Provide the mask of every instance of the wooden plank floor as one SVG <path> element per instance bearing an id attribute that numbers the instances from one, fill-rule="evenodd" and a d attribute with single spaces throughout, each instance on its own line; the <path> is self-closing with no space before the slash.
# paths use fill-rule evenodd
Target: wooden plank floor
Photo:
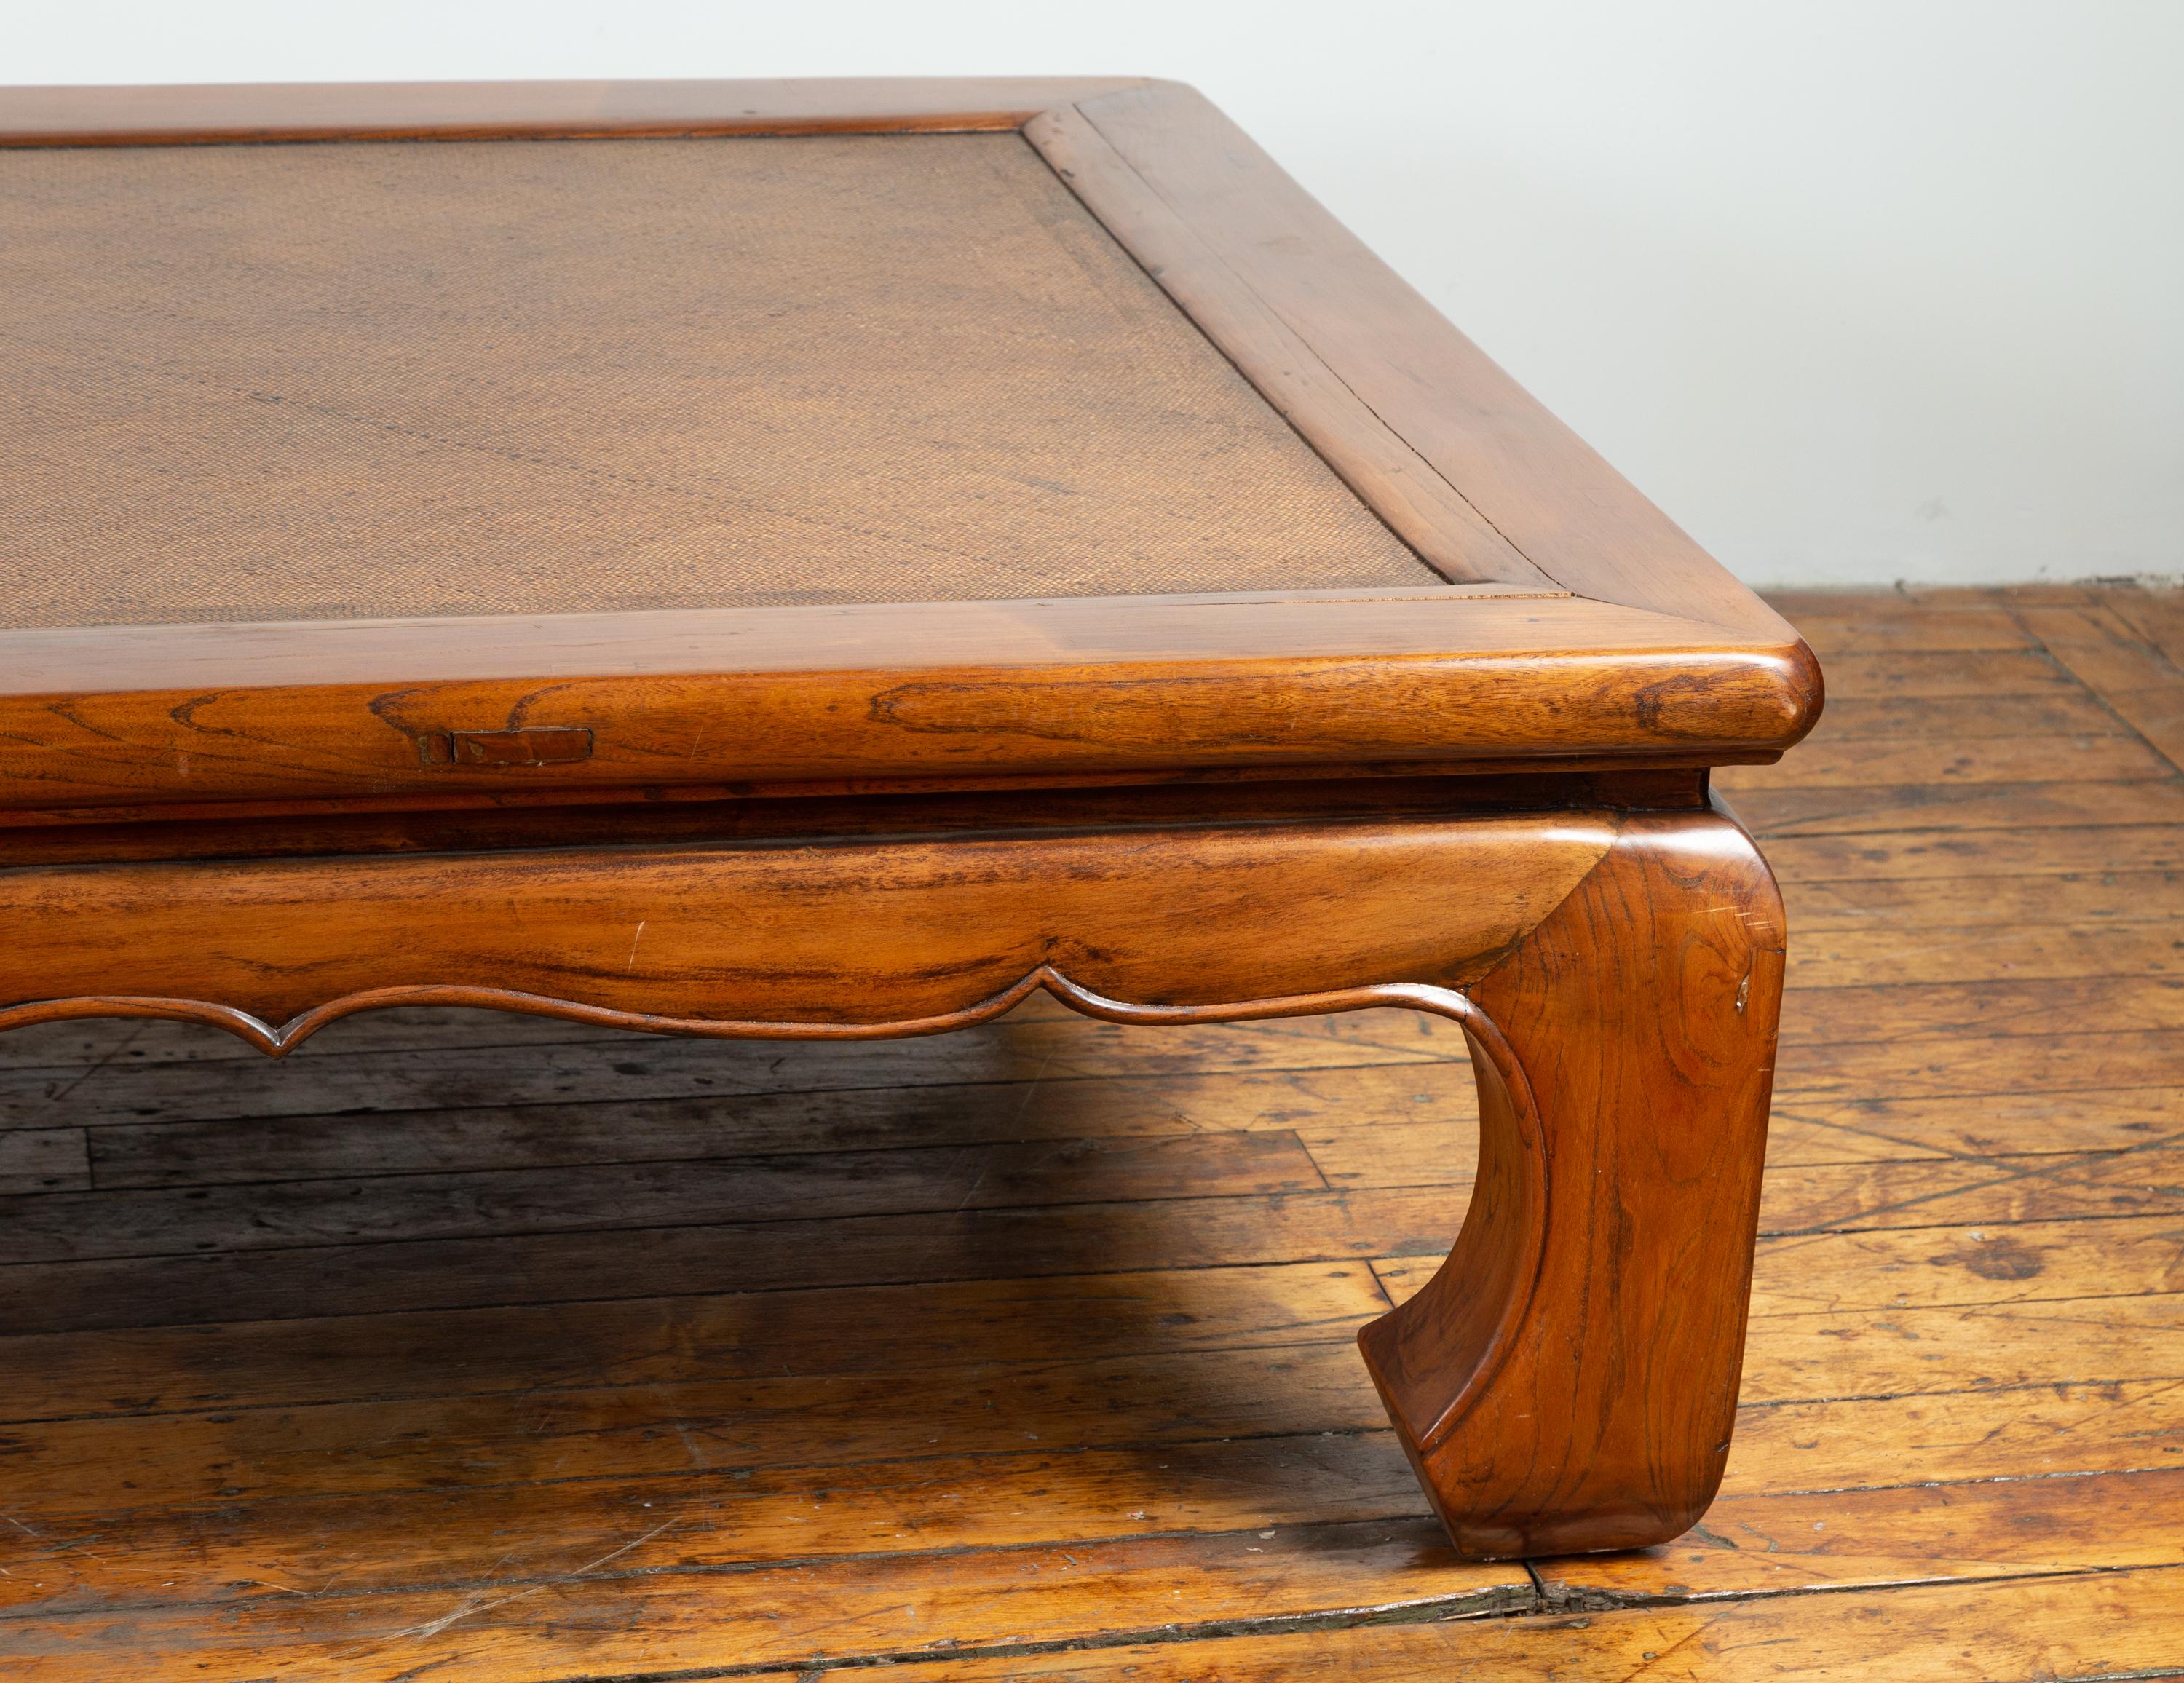
<path id="1" fill-rule="evenodd" d="M 2184 1677 L 2184 603 L 2126 588 L 1788 599 L 1829 669 L 1827 720 L 1786 763 L 1721 779 L 1784 877 L 1792 917 L 1791 977 L 1741 1424 L 1722 1499 L 1685 1540 L 1646 1553 L 1475 1567 L 1447 1557 L 1354 1355 L 1353 1330 L 1424 1279 L 1460 1219 L 1473 1154 L 1468 1072 L 1449 1025 L 1392 1013 L 1212 1030 L 1119 1029 L 1042 1010 L 941 1041 L 812 1048 L 666 1042 L 480 1015 L 393 1014 L 344 1024 L 284 1067 L 209 1034 L 139 1023 L 58 1025 L 0 1039 L 0 1675 L 12 1680 L 585 1680 L 826 1674 L 883 1659 L 896 1679 L 1277 1680 L 2046 1679 Z"/>

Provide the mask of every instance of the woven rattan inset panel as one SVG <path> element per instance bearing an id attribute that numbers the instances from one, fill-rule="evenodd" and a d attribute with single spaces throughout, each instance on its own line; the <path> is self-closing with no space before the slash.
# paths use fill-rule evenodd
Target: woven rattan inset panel
<path id="1" fill-rule="evenodd" d="M 0 151 L 0 624 L 35 625 L 597 610 L 655 606 L 1430 584 L 1435 582 L 1180 315 L 1017 135 L 242 146 Z"/>

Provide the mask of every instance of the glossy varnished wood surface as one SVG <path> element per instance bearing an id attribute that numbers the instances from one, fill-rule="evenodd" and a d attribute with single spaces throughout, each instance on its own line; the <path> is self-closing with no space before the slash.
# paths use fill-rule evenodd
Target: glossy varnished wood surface
<path id="1" fill-rule="evenodd" d="M 1818 736 L 1784 764 L 1719 777 L 1783 879 L 1792 937 L 1742 1402 L 1722 1493 L 1697 1530 L 1666 1548 L 1503 1567 L 1454 1562 L 1357 1363 L 1351 1335 L 1430 1276 L 1471 1186 L 1470 1076 L 1454 1026 L 1394 1012 L 1223 1028 L 1119 1028 L 1040 1011 L 926 1043 L 786 1049 L 599 1035 L 517 1018 L 359 1017 L 275 1065 L 223 1036 L 151 1024 L 53 1024 L 0 1040 L 7 1455 L 0 1457 L 0 1656 L 28 1680 L 454 1675 L 533 1682 L 741 1668 L 789 1678 L 886 1657 L 911 1679 L 1570 1678 L 2033 1680 L 2184 1675 L 2184 1415 L 2178 1413 L 2178 942 L 2184 929 L 2183 609 L 2133 592 L 2050 592 L 2003 598 L 1803 599 L 1785 605 L 1828 663 L 1837 699 Z"/>
<path id="2" fill-rule="evenodd" d="M 1730 1436 L 1780 977 L 1780 900 L 1747 836 L 1691 783 L 1669 808 L 1575 805 L 1585 780 L 1541 779 L 1535 809 L 1466 804 L 1454 777 L 1449 812 L 1411 816 L 1412 786 L 1398 783 L 1390 810 L 1301 810 L 1272 822 L 1163 821 L 1117 794 L 1108 822 L 1089 825 L 976 796 L 956 805 L 1011 817 L 931 833 L 844 825 L 838 833 L 421 852 L 64 859 L 0 872 L 0 922 L 13 943 L 0 1030 L 103 1018 L 213 1026 L 282 1057 L 346 1017 L 398 1008 L 492 1008 L 575 1026 L 736 1039 L 847 1043 L 961 1032 L 1042 994 L 1101 1021 L 1182 1028 L 1401 1006 L 1460 1023 L 1479 1057 L 1482 1192 L 1446 1268 L 1427 1291 L 1360 1335 L 1394 1424 L 1461 1553 L 1478 1560 L 1652 1544 L 1685 1530 L 1712 1497 Z M 872 821 L 889 802 L 837 803 Z M 1373 797 L 1365 780 L 1318 787 Z"/>
<path id="3" fill-rule="evenodd" d="M 950 836 L 760 845 L 538 849 L 457 855 L 65 865 L 0 872 L 0 922 L 15 950 L 4 985 L 8 1000 L 41 1002 L 0 1011 L 0 1025 L 88 996 L 122 995 L 203 1004 L 246 1013 L 265 1028 L 399 989 L 503 990 L 587 1011 L 722 1024 L 722 1032 L 905 1031 L 968 1021 L 1037 972 L 1134 1006 L 1219 1006 L 1396 984 L 1455 988 L 1486 973 L 1592 871 L 1625 824 L 1620 814 L 1575 811 L 1535 816 Z M 1429 913 L 1424 904 L 1453 872 L 1466 889 Z"/>
<path id="4" fill-rule="evenodd" d="M 1686 1531 L 1713 1499 L 1731 1443 L 1786 935 L 1776 885 L 1746 835 L 1712 814 L 1645 814 L 1627 817 L 1597 866 L 1491 971 L 1465 989 L 1474 1062 L 1479 1067 L 1480 1151 L 1471 1211 L 1446 1266 L 1417 1294 L 1359 1335 L 1364 1357 L 1451 1538 L 1469 1556 L 1519 1558 L 1649 1546 Z"/>
<path id="5" fill-rule="evenodd" d="M 0 102 L 0 139 L 113 142 L 590 133 L 786 132 L 1019 125 L 1081 198 L 1340 477 L 1424 559 L 1474 584 L 1437 589 L 898 605 L 292 624 L 54 627 L 0 636 L 0 805 L 11 812 L 226 800 L 315 800 L 856 777 L 1169 775 L 1179 770 L 1560 759 L 1568 764 L 1765 759 L 1797 740 L 1818 714 L 1818 669 L 1792 633 L 1380 265 L 1197 94 L 1170 84 L 847 84 L 393 89 L 23 91 Z M 432 759 L 421 737 L 543 725 L 593 732 L 590 758 L 481 770 Z"/>
<path id="6" fill-rule="evenodd" d="M 1571 764 L 1773 756 L 1802 736 L 1820 705 L 1819 670 L 1799 644 L 1759 651 L 1696 649 L 1683 621 L 1602 604 L 1448 594 L 1426 599 L 1301 600 L 1178 598 L 319 624 L 21 631 L 0 638 L 0 806 L 22 811 L 237 800 L 389 797 L 822 780 L 1115 774 L 1411 761 L 1457 765 L 1558 759 Z M 532 769 L 434 763 L 421 740 L 442 733 L 520 727 L 586 728 L 593 744 L 582 761 Z"/>

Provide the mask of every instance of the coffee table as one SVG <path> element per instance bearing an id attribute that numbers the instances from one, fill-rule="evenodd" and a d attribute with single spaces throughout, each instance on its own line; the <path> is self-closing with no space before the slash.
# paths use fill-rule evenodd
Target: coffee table
<path id="1" fill-rule="evenodd" d="M 989 1020 L 1038 990 L 1112 1022 L 1194 1024 L 1401 1006 L 1461 1023 L 1476 1063 L 1483 1131 L 1475 1190 L 1451 1257 L 1428 1286 L 1359 1336 L 1390 1417 L 1457 1549 L 1496 1558 L 1656 1544 L 1697 1519 L 1722 1474 L 1738 1382 L 1786 937 L 1768 867 L 1708 788 L 1712 766 L 1773 761 L 1814 722 L 1819 672 L 1797 635 L 1456 332 L 1197 94 L 1161 82 L 1011 81 L 17 90 L 0 97 L 6 453 L 0 465 L 0 1027 L 104 1015 L 213 1023 L 278 1056 L 346 1014 L 396 1005 L 481 1006 L 666 1034 L 821 1040 L 933 1034 Z"/>

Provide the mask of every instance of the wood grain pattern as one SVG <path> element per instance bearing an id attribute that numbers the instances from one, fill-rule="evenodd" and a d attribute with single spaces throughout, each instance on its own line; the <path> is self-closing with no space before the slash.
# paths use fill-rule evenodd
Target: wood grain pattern
<path id="1" fill-rule="evenodd" d="M 2175 653 L 2157 636 L 2149 637 L 2131 617 L 2144 594 L 2133 592 L 2112 610 L 2097 605 L 2072 608 L 2029 605 L 2017 610 L 2020 623 L 2150 745 L 2170 770 L 2184 763 L 2184 710 L 2178 706 L 2179 682 L 2184 672 L 2175 662 Z"/>
<path id="2" fill-rule="evenodd" d="M 1779 755 L 1819 717 L 1820 675 L 1807 645 L 1513 386 L 1187 89 L 1049 85 L 1046 118 L 994 87 L 697 89 L 91 96 L 18 102 L 18 142 L 974 129 L 1017 124 L 1335 471 L 1458 583 L 1431 588 L 177 627 L 46 627 L 0 638 L 0 917 L 11 959 L 1 1014 L 63 1059 L 0 1062 L 0 1130 L 30 1190 L 0 1256 L 34 1291 L 6 1312 L 9 1502 L 0 1650 L 29 1677 L 150 1672 L 560 1677 L 913 1661 L 969 1624 L 987 1655 L 1543 1608 L 1538 1580 L 1496 1558 L 1660 1544 L 1693 1520 L 1724 1476 L 1752 1258 L 1783 943 L 1780 900 L 1746 832 L 1706 798 L 1712 768 Z M 570 1189 L 554 1166 L 399 1167 L 392 1145 L 361 1179 L 284 1141 L 253 1169 L 247 1129 L 221 1145 L 233 1185 L 164 1170 L 152 1129 L 468 1104 L 500 1112 L 637 1100 L 772 1099 L 772 1143 L 738 1153 L 693 1138 L 715 1106 Z M 1999 1192 L 1947 1160 L 1800 1165 L 1786 1237 L 1836 1243 L 1912 1204 L 2004 1222 L 2082 1208 L 2139 1168 L 2039 1156 Z M 1845 1477 L 1874 1407 L 1797 1390 L 1813 1338 L 1779 1357 L 1744 1435 L 1767 1467 L 1734 1491 L 1779 1495 L 1789 1473 Z M 455 1547 L 251 1562 L 208 1513 L 289 1502 L 301 1526 L 424 1535 L 437 1493 L 470 1484 L 518 1491 Z M 1202 1131 L 1145 1097 L 1064 1142 L 1002 1117 L 1060 1082 L 1212 1076 L 1270 1078 Z M 2021 1355 L 1992 1396 L 1905 1385 L 1880 1346 L 1859 1356 L 1951 1442 L 1984 1427 L 1983 1470 L 2094 1407 L 2096 1388 L 2024 1406 Z M 427 1006 L 526 1011 L 523 1026 L 393 1071 L 307 1040 L 404 1048 Z M 1363 1122 L 1285 1122 L 1342 1094 L 1430 1108 L 1470 1076 L 1431 1150 L 1380 1151 Z M 1818 834 L 1854 755 L 1809 780 L 1752 789 L 1774 829 Z M 1034 1501 L 1052 1486 L 1152 1494 L 1058 1541 Z M 935 1473 L 811 1526 L 826 1480 L 913 1461 Z M 1936 1006 L 1917 1096 L 1964 1084 L 1962 1020 Z M 874 1105 L 920 1068 L 968 1093 L 939 1125 Z M 1894 1048 L 1874 1040 L 1798 1078 L 1815 1101 L 1844 1099 Z M 2110 1035 L 2103 1078 L 2143 1087 L 2169 1029 Z M 1934 640 L 1952 656 L 2022 654 L 1976 612 Z M 610 1041 L 610 1029 L 811 1043 L 800 1077 L 784 1047 Z M 129 1588 L 81 1539 L 117 1512 L 133 1535 Z M 950 1464 L 1008 1494 L 951 1529 Z M 2131 1433 L 2085 1428 L 2071 1470 L 2112 1473 Z M 206 1029 L 295 1060 L 259 1066 L 178 1049 Z M 838 1113 L 833 1142 L 786 1150 L 800 1105 Z M 581 1558 L 538 1546 L 561 1490 L 569 1499 Z M 1247 1481 L 1312 1477 L 1273 1526 Z M 165 1460 L 140 1484 L 125 1443 L 159 1419 Z M 2170 1419 L 2159 1380 L 2129 1374 L 2141 1419 Z M 1462 1218 L 1454 1254 L 1429 1282 L 1407 1273 Z M 650 1519 L 648 1480 L 694 1480 Z M 140 1129 L 136 1184 L 109 1136 Z M 2102 770 L 2146 768 L 2119 735 Z"/>
<path id="3" fill-rule="evenodd" d="M 1315 1642 L 1284 1632 L 1248 1633 L 1191 1649 L 1149 1644 L 1091 1656 L 1059 1652 L 976 1662 L 922 1660 L 898 1673 L 901 1683 L 982 1683 L 1003 1678 L 1077 1683 L 1183 1683 L 1203 1675 L 1251 1677 L 1257 1683 L 1321 1683 L 1333 1674 L 1350 1683 L 1390 1683 L 1438 1675 L 1462 1675 L 1468 1683 L 1500 1683 L 1570 1675 L 1728 1678 L 1763 1675 L 1791 1683 L 1819 1683 L 1882 1668 L 1899 1683 L 1950 1683 L 1964 1675 L 1968 1652 L 1986 1683 L 2046 1683 L 2053 1677 L 2159 1679 L 2184 1674 L 2174 1661 L 2173 1634 L 2184 1611 L 2184 1572 L 2159 1569 L 2105 1577 L 2081 1574 L 1997 1586 L 1894 1587 L 1843 1606 L 1833 1597 L 1787 1597 L 1602 1612 L 1585 1606 L 1510 1630 L 1503 1624 L 1391 1623 L 1348 1635 L 1339 1674 L 1311 1652 Z"/>
<path id="4" fill-rule="evenodd" d="M 1306 779 L 1253 767 L 1223 774 L 1188 773 L 1149 785 L 1128 772 L 1109 777 L 940 779 L 878 788 L 851 779 L 797 787 L 777 785 L 651 788 L 634 802 L 628 789 L 521 791 L 299 802 L 194 803 L 0 813 L 0 867 L 465 852 L 517 849 L 692 844 L 818 845 L 861 838 L 1328 822 L 1581 811 L 1698 811 L 1708 803 L 1704 766 L 1584 772 L 1518 766 L 1497 773 L 1441 775 L 1435 766 L 1397 768 L 1366 762 Z"/>
<path id="5" fill-rule="evenodd" d="M 178 140 L 841 131 L 1033 125 L 1030 132 L 1197 322 L 1396 532 L 1460 582 L 1432 590 L 1245 594 L 254 625 L 55 628 L 0 634 L 0 811 L 47 814 L 170 803 L 378 801 L 867 780 L 1167 777 L 1410 761 L 1454 772 L 1524 762 L 1705 764 L 1777 755 L 1818 716 L 1819 671 L 1795 635 L 1513 385 L 1189 90 L 1134 83 L 1005 81 L 990 84 L 617 84 L 282 90 L 20 90 L 0 101 L 0 139 L 147 145 Z M 418 745 L 465 732 L 591 730 L 593 755 L 552 765 L 438 766 Z"/>
<path id="6" fill-rule="evenodd" d="M 493 1004 L 597 1023 L 737 1036 L 866 1038 L 939 1032 L 1000 1015 L 1037 986 L 1092 1011 L 1283 1015 L 1415 1000 L 1432 1009 L 1462 1009 L 1435 997 L 1482 972 L 1573 889 L 1611 845 L 1619 819 L 1607 813 L 1501 819 L 837 844 L 833 846 L 404 855 L 335 862 L 272 861 L 32 868 L 0 875 L 0 917 L 20 945 L 6 981 L 17 1023 L 74 1015 L 192 1015 L 281 1050 L 342 1015 L 376 1006 Z M 1454 872 L 1468 889 L 1422 917 L 1420 902 Z"/>
<path id="7" fill-rule="evenodd" d="M 995 1018 L 1039 988 L 1084 1012 L 1122 1023 L 1223 1022 L 1402 1005 L 1458 1021 L 1474 1045 L 1486 1126 L 1474 1211 L 1442 1282 L 1363 1337 L 1368 1363 L 1462 1553 L 1484 1558 L 1658 1541 L 1683 1529 L 1710 1498 L 1726 1447 L 1780 972 L 1780 921 L 1770 884 L 1741 831 L 1716 816 L 1570 814 L 1532 818 L 868 844 L 798 849 L 388 857 L 376 861 L 54 866 L 13 872 L 2 911 L 36 957 L 14 980 L 29 997 L 0 1014 L 0 1028 L 99 1016 L 201 1022 L 281 1054 L 342 1017 L 376 1006 L 495 1006 L 589 1024 L 741 1038 L 857 1039 L 934 1033 Z M 1570 1383 L 1549 1357 L 1580 1303 L 1610 1306 L 1583 1315 L 1578 1378 L 1588 1429 L 1538 1425 L 1540 1395 Z M 1667 1102 L 1692 1137 L 1655 1171 L 1638 1171 L 1612 1111 L 1636 1118 Z M 1533 967 L 1595 978 L 1597 1028 L 1541 1014 Z M 1585 1161 L 1604 1162 L 1653 1238 L 1636 1246 L 1601 1209 Z M 1691 1340 L 1658 1358 L 1678 1387 L 1622 1378 L 1666 1319 Z M 1725 1028 L 1712 994 L 1663 1012 L 1669 965 L 1682 986 L 1732 989 L 1736 1016 Z M 1704 1290 L 1713 1316 L 1684 1314 L 1668 1259 Z M 1691 970 L 1693 941 L 1743 943 L 1713 969 Z M 1466 889 L 1435 919 L 1418 910 L 1452 875 Z M 1709 903 L 1697 922 L 1679 903 L 1696 894 Z M 1497 1016 L 1529 1049 L 1513 1052 Z"/>
<path id="8" fill-rule="evenodd" d="M 78 1179 L 4 1201 L 29 1260 L 0 1267 L 7 1454 L 1 1462 L 0 1669 L 98 1678 L 456 1675 L 529 1683 L 777 1662 L 782 1675 L 855 1675 L 881 1658 L 922 1677 L 1603 1676 L 2046 1678 L 2178 1672 L 2176 1482 L 2184 1463 L 2177 1218 L 2102 1202 L 2176 1183 L 2175 1049 L 2141 1044 L 2142 1086 L 2099 1087 L 2103 1010 L 2145 1014 L 2146 1000 L 2069 988 L 2147 978 L 2153 933 L 2184 918 L 2168 831 L 2105 821 L 2090 801 L 2079 827 L 1875 830 L 1775 843 L 1792 928 L 1822 959 L 1785 996 L 1805 1077 L 1852 1078 L 1777 1101 L 1738 1423 L 1720 1495 L 1693 1531 L 1654 1549 L 1539 1559 L 1536 1577 L 1452 1559 L 1351 1343 L 1353 1332 L 1431 1279 L 1468 1194 L 1479 1140 L 1460 1026 L 1400 1010 L 1223 1028 L 1125 1028 L 1040 1004 L 941 1039 L 787 1046 L 620 1036 L 544 1019 L 393 1011 L 347 1018 L 278 1063 L 188 1024 L 59 1023 L 0 1039 L 0 1134 Z M 1836 602 L 1830 623 L 1881 626 L 1903 654 L 1831 657 L 1854 724 L 1977 743 L 1979 718 L 1864 716 L 1862 704 L 1925 688 L 1939 669 L 1915 644 L 1992 635 L 1958 614 L 1929 638 L 1887 620 L 1920 605 Z M 2031 694 L 2020 669 L 1957 666 L 1955 694 Z M 1194 1163 L 1206 1184 L 1154 1185 L 1162 1161 Z M 1298 1173 L 1301 1146 L 1327 1190 L 1263 1190 Z M 2012 938 L 2036 980 L 2013 981 Z"/>
<path id="9" fill-rule="evenodd" d="M 1450 1533 L 1463 1552 L 1502 1558 L 1651 1546 L 1687 1530 L 1713 1498 L 1730 1445 L 1786 939 L 1779 894 L 1748 839 L 1727 822 L 1658 818 L 1628 823 L 1602 864 L 1470 997 L 1512 1052 L 1474 1032 L 1480 1085 L 1481 1160 L 1467 1224 L 1446 1266 L 1429 1286 L 1359 1335 L 1368 1365 Z"/>
<path id="10" fill-rule="evenodd" d="M 1346 766 L 1362 762 L 1630 760 L 1776 755 L 1808 730 L 1819 706 L 1819 677 L 1795 644 L 1743 653 L 1698 648 L 1685 621 L 1600 604 L 1450 594 L 1339 600 L 1127 598 L 1056 603 L 911 605 L 461 620 L 16 631 L 0 634 L 0 803 L 21 811 L 148 802 L 631 788 L 777 781 L 1135 772 L 1146 780 L 1190 768 Z M 534 770 L 421 764 L 418 738 L 457 729 L 589 728 L 594 751 L 586 761 Z"/>

